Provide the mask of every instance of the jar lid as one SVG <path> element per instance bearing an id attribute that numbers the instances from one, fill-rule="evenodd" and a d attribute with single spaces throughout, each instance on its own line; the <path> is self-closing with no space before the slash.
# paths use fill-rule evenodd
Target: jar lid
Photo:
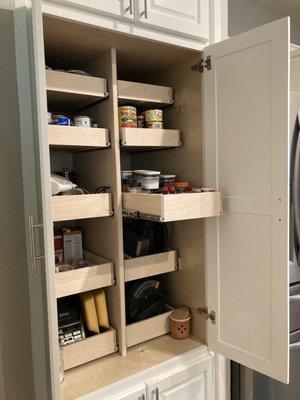
<path id="1" fill-rule="evenodd" d="M 177 320 L 180 321 L 189 319 L 191 317 L 190 310 L 186 307 L 180 307 L 176 309 L 170 314 L 170 318 L 173 320 Z"/>
<path id="2" fill-rule="evenodd" d="M 169 174 L 171 175 L 160 175 L 160 178 L 163 179 L 175 179 L 176 177 L 176 175 L 175 175 Z"/>
<path id="3" fill-rule="evenodd" d="M 160 175 L 160 171 L 143 170 L 134 170 L 134 173 L 139 175 L 143 175 L 154 176 Z"/>

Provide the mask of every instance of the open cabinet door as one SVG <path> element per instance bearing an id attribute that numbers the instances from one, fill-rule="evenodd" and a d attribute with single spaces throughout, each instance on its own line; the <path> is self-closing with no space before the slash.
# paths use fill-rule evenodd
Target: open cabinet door
<path id="1" fill-rule="evenodd" d="M 59 399 L 59 360 L 57 328 L 56 302 L 54 284 L 55 277 L 50 182 L 49 151 L 47 135 L 47 111 L 41 2 L 18 1 L 19 2 L 2 2 L 0 6 L 1 20 L 7 22 L 0 25 L 0 41 L 1 45 L 8 41 L 11 57 L 1 64 L 1 87 L 7 90 L 1 92 L 1 108 L 6 110 L 5 121 L 2 126 L 4 132 L 1 143 L 10 152 L 10 144 L 4 140 L 4 135 L 15 138 L 16 145 L 11 157 L 14 159 L 14 170 L 10 172 L 8 166 L 2 170 L 2 188 L 5 193 L 7 188 L 14 185 L 17 174 L 15 168 L 19 170 L 20 180 L 18 190 L 20 200 L 15 209 L 15 216 L 9 215 L 11 222 L 18 218 L 17 228 L 13 225 L 7 229 L 16 229 L 15 235 L 19 245 L 18 252 L 24 247 L 24 257 L 22 261 L 22 271 L 27 268 L 28 278 L 20 283 L 20 276 L 13 276 L 13 268 L 8 280 L 17 281 L 21 288 L 27 287 L 25 302 L 29 303 L 25 318 L 29 325 L 31 349 L 27 351 L 27 358 L 22 366 L 24 371 L 29 372 L 33 381 L 34 397 L 30 395 L 31 400 Z M 19 351 L 20 343 L 15 343 L 15 352 Z M 6 317 L 9 322 L 15 317 L 11 315 Z M 14 127 L 7 122 L 14 120 Z M 10 354 L 11 360 L 15 360 L 14 354 Z M 24 398 L 30 396 L 24 391 Z M 17 217 L 21 213 L 22 217 Z"/>
<path id="2" fill-rule="evenodd" d="M 289 216 L 289 19 L 285 18 L 239 35 L 204 49 L 204 59 L 210 56 L 211 68 L 204 71 L 205 159 L 205 185 L 216 187 L 222 194 L 223 216 L 207 220 L 206 227 L 207 306 L 209 311 L 215 311 L 215 323 L 208 321 L 208 349 L 285 383 L 289 381 L 289 306 L 288 302 Z"/>

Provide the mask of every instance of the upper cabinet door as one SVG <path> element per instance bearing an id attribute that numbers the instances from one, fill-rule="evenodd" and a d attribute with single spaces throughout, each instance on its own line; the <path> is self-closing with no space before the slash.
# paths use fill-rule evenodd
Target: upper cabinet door
<path id="1" fill-rule="evenodd" d="M 58 2 L 63 4 L 79 6 L 82 8 L 96 10 L 105 13 L 133 20 L 134 16 L 134 11 L 133 6 L 134 0 L 76 0 L 58 0 Z"/>
<path id="2" fill-rule="evenodd" d="M 136 17 L 138 21 L 167 30 L 204 39 L 209 39 L 209 0 L 204 0 L 136 0 Z"/>
<path id="3" fill-rule="evenodd" d="M 211 350 L 262 373 L 286 383 L 289 379 L 289 306 L 288 301 L 289 217 L 289 24 L 289 19 L 285 18 L 205 48 L 204 59 L 210 55 L 212 69 L 204 71 L 205 153 L 205 175 L 206 185 L 215 187 L 222 193 L 223 215 L 218 218 L 209 219 L 206 224 L 207 307 L 216 314 L 215 324 L 208 321 L 208 345 Z"/>

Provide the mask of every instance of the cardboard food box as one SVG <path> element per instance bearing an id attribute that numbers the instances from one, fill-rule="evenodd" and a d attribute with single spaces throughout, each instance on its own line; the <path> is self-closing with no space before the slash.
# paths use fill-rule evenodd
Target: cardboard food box
<path id="1" fill-rule="evenodd" d="M 60 234 L 55 234 L 54 236 L 54 240 L 55 258 L 55 266 L 57 266 L 63 264 L 64 260 L 63 253 L 63 236 Z"/>
<path id="2" fill-rule="evenodd" d="M 82 239 L 82 234 L 81 230 L 77 229 L 73 229 L 75 230 L 69 230 L 65 232 L 64 231 L 63 238 L 64 260 L 65 265 L 66 264 L 76 264 L 77 261 L 83 258 Z"/>

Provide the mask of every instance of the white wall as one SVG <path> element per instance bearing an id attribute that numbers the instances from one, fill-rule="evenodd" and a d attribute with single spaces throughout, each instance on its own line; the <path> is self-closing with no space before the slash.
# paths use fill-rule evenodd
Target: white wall
<path id="1" fill-rule="evenodd" d="M 251 3 L 246 0 L 228 0 L 228 35 L 232 36 L 259 26 L 268 23 L 286 16 L 286 15 L 271 11 Z M 292 43 L 300 45 L 300 27 L 296 26 L 292 21 L 291 26 L 291 41 Z"/>

